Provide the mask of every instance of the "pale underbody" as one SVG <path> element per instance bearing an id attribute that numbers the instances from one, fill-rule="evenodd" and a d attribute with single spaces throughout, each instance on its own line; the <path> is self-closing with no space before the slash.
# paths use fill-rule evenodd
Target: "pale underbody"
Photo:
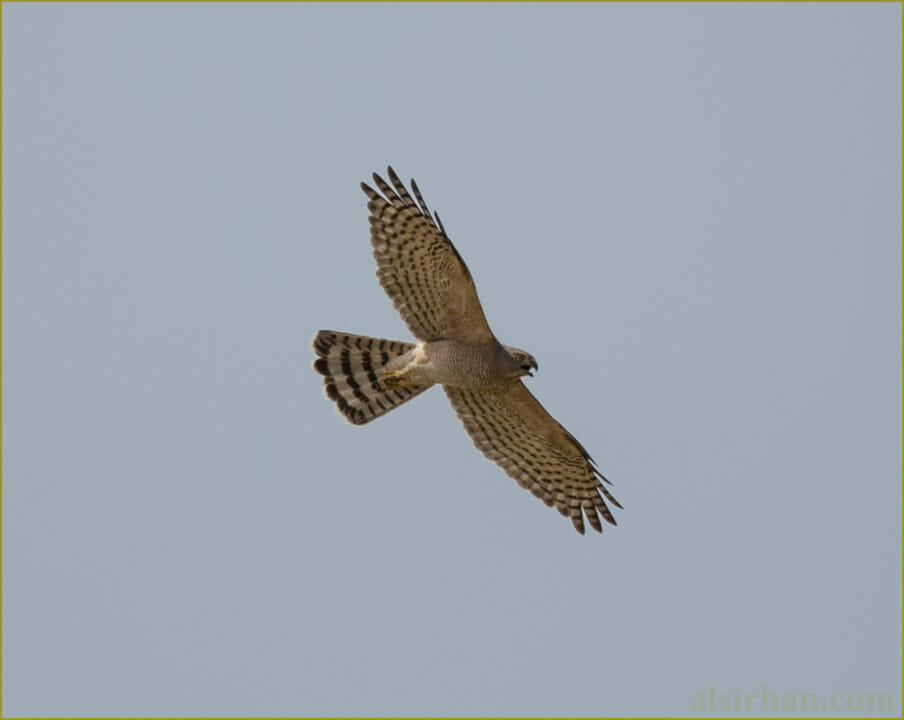
<path id="1" fill-rule="evenodd" d="M 388 362 L 379 377 L 381 384 L 388 389 L 417 385 L 438 384 L 463 388 L 483 388 L 519 378 L 530 373 L 530 369 L 538 367 L 533 358 L 526 352 L 504 346 L 497 342 L 464 343 L 447 340 L 419 342 L 414 349 Z"/>

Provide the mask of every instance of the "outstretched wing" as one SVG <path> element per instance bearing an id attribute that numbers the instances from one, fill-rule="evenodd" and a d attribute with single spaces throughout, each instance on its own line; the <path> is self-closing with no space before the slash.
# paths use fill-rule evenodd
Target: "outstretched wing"
<path id="1" fill-rule="evenodd" d="M 390 166 L 388 173 L 392 186 L 376 173 L 373 177 L 380 194 L 364 182 L 360 185 L 367 196 L 373 253 L 377 266 L 377 277 L 405 323 L 416 338 L 427 341 L 447 339 L 463 342 L 482 342 L 493 338 L 479 301 L 473 280 L 464 262 L 445 233 L 438 216 L 434 220 L 415 183 L 411 183 L 414 200 Z"/>
<path id="2" fill-rule="evenodd" d="M 602 532 L 600 515 L 609 523 L 616 525 L 606 500 L 617 507 L 621 506 L 599 480 L 606 480 L 596 468 L 591 457 L 575 438 L 550 415 L 519 380 L 502 383 L 485 390 L 467 389 L 443 386 L 452 406 L 477 448 L 487 457 L 495 462 L 522 487 L 570 518 L 579 533 L 584 534 L 584 516 L 595 530 Z"/>

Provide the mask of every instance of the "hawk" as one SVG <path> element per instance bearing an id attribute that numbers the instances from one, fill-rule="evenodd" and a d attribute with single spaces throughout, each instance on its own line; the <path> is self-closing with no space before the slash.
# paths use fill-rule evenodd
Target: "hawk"
<path id="1" fill-rule="evenodd" d="M 489 328 L 470 272 L 449 238 L 437 214 L 431 214 L 415 182 L 411 180 L 411 194 L 390 166 L 387 182 L 377 174 L 372 175 L 377 190 L 365 183 L 360 184 L 368 200 L 371 243 L 379 282 L 418 343 L 375 338 L 328 330 L 318 331 L 311 344 L 317 357 L 312 367 L 324 377 L 324 392 L 348 422 L 362 426 L 439 383 L 477 449 L 496 463 L 521 486 L 570 519 L 578 533 L 585 533 L 585 519 L 596 532 L 603 532 L 600 516 L 612 525 L 616 524 L 607 502 L 622 508 L 601 481 L 608 482 L 582 444 L 547 412 L 520 380 L 539 367 L 529 352 L 501 344 Z"/>

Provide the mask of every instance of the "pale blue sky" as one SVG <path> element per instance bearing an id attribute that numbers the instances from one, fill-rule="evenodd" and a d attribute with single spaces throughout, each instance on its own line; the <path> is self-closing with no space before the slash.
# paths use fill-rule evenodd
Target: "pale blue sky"
<path id="1" fill-rule="evenodd" d="M 3 5 L 3 715 L 702 715 L 691 708 L 695 692 L 816 693 L 824 716 L 836 692 L 846 701 L 888 692 L 901 713 L 901 9 L 899 4 L 605 5 L 139 5 Z M 623 506 L 618 527 L 583 537 L 475 451 L 438 388 L 363 429 L 347 426 L 322 396 L 308 344 L 319 327 L 407 340 L 406 330 L 375 280 L 360 182 L 387 165 L 416 180 L 472 270 L 491 325 L 503 342 L 530 350 L 542 368 L 528 386 L 597 459 Z"/>

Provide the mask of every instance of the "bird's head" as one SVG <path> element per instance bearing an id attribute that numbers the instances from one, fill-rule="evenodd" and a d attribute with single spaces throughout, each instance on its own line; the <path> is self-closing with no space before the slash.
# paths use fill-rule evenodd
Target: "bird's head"
<path id="1" fill-rule="evenodd" d="M 532 370 L 538 370 L 538 365 L 534 357 L 529 353 L 523 350 L 507 346 L 503 346 L 508 353 L 518 365 L 520 369 L 518 376 L 524 375 L 533 376 Z"/>

